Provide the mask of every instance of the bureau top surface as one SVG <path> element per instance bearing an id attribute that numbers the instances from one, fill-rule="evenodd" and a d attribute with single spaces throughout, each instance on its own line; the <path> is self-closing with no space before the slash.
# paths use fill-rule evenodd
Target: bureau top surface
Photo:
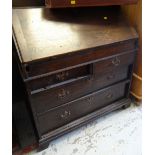
<path id="1" fill-rule="evenodd" d="M 86 8 L 53 10 L 45 8 L 13 9 L 13 35 L 17 46 L 20 59 L 22 63 L 34 61 L 63 54 L 67 54 L 71 52 L 81 51 L 85 49 L 90 49 L 96 47 L 123 41 L 126 40 L 137 38 L 137 34 L 134 29 L 127 24 L 122 16 L 121 12 L 117 6 L 117 8 L 109 7 L 102 7 L 98 8 Z"/>

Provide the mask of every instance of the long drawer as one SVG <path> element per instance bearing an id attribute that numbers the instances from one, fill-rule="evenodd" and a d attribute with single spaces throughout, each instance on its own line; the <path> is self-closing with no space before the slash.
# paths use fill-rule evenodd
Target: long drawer
<path id="1" fill-rule="evenodd" d="M 86 77 L 87 75 L 88 79 L 93 73 L 93 76 L 97 76 L 100 74 L 104 74 L 109 70 L 114 70 L 120 66 L 132 64 L 134 60 L 135 52 L 130 52 L 128 53 L 122 54 L 111 56 L 113 57 L 108 57 L 101 59 L 99 59 L 93 63 L 70 69 L 50 75 L 43 77 L 26 81 L 27 85 L 30 90 L 30 91 L 34 91 L 38 89 L 43 89 L 43 90 L 52 85 L 57 85 L 69 81 L 75 80 L 79 78 L 81 79 Z"/>
<path id="2" fill-rule="evenodd" d="M 112 102 L 122 98 L 125 97 L 125 91 L 127 83 L 128 82 L 123 82 L 118 84 L 117 84 L 107 88 L 103 89 L 73 101 L 56 108 L 53 109 L 42 115 L 38 116 L 37 121 L 38 119 L 39 128 L 39 132 L 42 134 L 40 135 L 45 134 L 50 131 L 62 126 L 72 121 L 88 114 L 98 109 L 107 105 L 108 104 L 112 103 Z"/>
<path id="3" fill-rule="evenodd" d="M 61 85 L 57 87 L 53 88 L 47 90 L 32 94 L 30 97 L 31 101 L 31 103 L 34 106 L 37 113 L 43 113 L 50 109 L 58 106 L 73 100 L 77 98 L 81 97 L 90 93 L 97 90 L 114 83 L 128 78 L 128 66 L 123 66 L 125 67 L 117 68 L 109 72 L 105 72 L 105 73 L 91 78 L 81 79 Z M 99 71 L 98 74 L 100 73 Z"/>

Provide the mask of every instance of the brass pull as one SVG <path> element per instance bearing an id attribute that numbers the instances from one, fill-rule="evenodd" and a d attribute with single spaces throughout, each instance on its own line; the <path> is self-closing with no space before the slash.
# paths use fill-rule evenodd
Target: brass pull
<path id="1" fill-rule="evenodd" d="M 115 76 L 116 75 L 112 74 L 106 77 L 108 78 L 106 79 L 110 80 L 115 78 Z"/>
<path id="2" fill-rule="evenodd" d="M 69 111 L 65 111 L 64 114 L 62 114 L 60 115 L 62 119 L 67 119 L 71 114 L 71 112 Z"/>
<path id="3" fill-rule="evenodd" d="M 91 101 L 93 101 L 93 97 L 89 97 L 87 100 L 89 104 L 90 104 L 94 103 Z"/>
<path id="4" fill-rule="evenodd" d="M 91 76 L 87 79 L 89 83 L 90 82 L 94 79 L 94 78 L 95 77 Z"/>
<path id="5" fill-rule="evenodd" d="M 111 94 L 110 92 L 106 97 L 109 99 L 111 99 L 113 96 L 112 92 Z"/>
<path id="6" fill-rule="evenodd" d="M 112 64 L 116 66 L 118 66 L 120 63 L 120 59 L 117 57 L 116 57 L 112 60 Z"/>
<path id="7" fill-rule="evenodd" d="M 63 90 L 62 88 L 60 93 L 58 93 L 58 98 L 61 99 L 65 98 L 66 96 L 70 94 L 70 92 L 64 89 Z"/>
<path id="8" fill-rule="evenodd" d="M 68 77 L 69 73 L 67 72 L 62 72 L 58 74 L 57 73 L 56 78 L 57 80 L 62 81 L 66 79 Z"/>

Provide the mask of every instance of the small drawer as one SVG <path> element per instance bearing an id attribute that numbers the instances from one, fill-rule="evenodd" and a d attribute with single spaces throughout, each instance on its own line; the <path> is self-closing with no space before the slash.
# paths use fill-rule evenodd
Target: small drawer
<path id="1" fill-rule="evenodd" d="M 47 111 L 52 108 L 59 106 L 63 104 L 71 101 L 77 98 L 81 97 L 99 89 L 103 88 L 107 86 L 128 78 L 128 66 L 123 66 L 125 67 L 119 67 L 114 70 L 109 71 L 111 72 L 107 72 L 104 74 L 98 75 L 87 77 L 84 79 L 80 79 L 70 83 L 64 84 L 60 86 L 46 90 L 36 93 L 35 93 L 30 96 L 31 104 L 35 107 L 35 111 L 38 113 L 43 113 Z"/>
<path id="2" fill-rule="evenodd" d="M 54 74 L 48 76 L 35 79 L 30 80 L 26 82 L 26 83 L 28 87 L 31 91 L 39 89 L 45 88 L 49 86 L 62 83 L 62 82 L 71 80 L 80 78 L 91 75 L 92 73 L 92 65 L 84 65 L 86 66 L 79 67 L 64 71 Z"/>
<path id="3" fill-rule="evenodd" d="M 130 72 L 130 66 L 122 66 L 124 67 L 120 66 L 122 67 L 118 67 L 114 69 L 112 68 L 108 69 L 108 71 L 104 71 L 104 73 L 101 72 L 101 74 L 99 69 L 94 75 L 94 83 L 93 81 L 92 86 L 93 90 L 96 90 L 110 85 L 121 81 L 124 80 L 129 79 L 130 74 L 129 70 Z"/>
<path id="4" fill-rule="evenodd" d="M 86 115 L 98 109 L 107 105 L 108 104 L 112 103 L 112 102 L 125 97 L 125 94 L 126 82 L 123 82 L 112 86 L 105 89 L 100 90 L 89 95 L 85 96 L 81 98 L 68 103 L 59 107 L 53 109 L 42 115 L 38 116 L 38 120 L 39 128 L 41 134 L 45 134 L 52 130 L 53 130 L 66 124 L 70 122 Z"/>
<path id="5" fill-rule="evenodd" d="M 134 62 L 135 56 L 135 52 L 130 52 L 130 53 L 118 55 L 119 56 L 114 56 L 108 59 L 103 60 L 95 63 L 94 66 L 94 74 L 100 75 L 103 74 L 109 70 L 118 68 L 119 67 L 132 64 Z"/>

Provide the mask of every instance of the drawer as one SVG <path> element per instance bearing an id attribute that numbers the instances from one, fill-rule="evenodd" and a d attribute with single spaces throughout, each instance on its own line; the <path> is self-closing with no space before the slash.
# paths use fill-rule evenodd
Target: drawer
<path id="1" fill-rule="evenodd" d="M 38 116 L 37 121 L 38 119 L 39 128 L 41 135 L 44 134 L 45 134 L 50 131 L 62 126 L 70 122 L 86 115 L 98 109 L 107 105 L 108 104 L 112 103 L 112 102 L 125 97 L 125 90 L 127 83 L 125 82 L 123 82 L 112 86 L 105 89 L 103 89 L 88 95 L 81 98 L 68 103 L 61 106 L 53 109 L 42 115 Z"/>
<path id="2" fill-rule="evenodd" d="M 74 81 L 70 83 L 70 82 L 57 87 L 34 93 L 30 96 L 31 103 L 34 107 L 36 112 L 38 113 L 42 113 L 50 109 L 68 102 L 92 92 L 107 86 L 114 83 L 128 78 L 128 66 L 123 66 L 125 67 L 119 67 L 116 69 L 109 72 L 105 72 L 105 74 L 97 75 L 93 77 L 95 78 L 90 78 L 86 77 L 85 79 L 81 79 Z"/>
<path id="3" fill-rule="evenodd" d="M 129 79 L 130 75 L 130 67 L 132 66 L 122 66 L 124 67 L 119 67 L 114 69 L 112 68 L 108 69 L 108 71 L 104 71 L 104 73 L 100 72 L 102 73 L 98 72 L 101 70 L 97 70 L 99 71 L 95 73 L 97 74 L 94 74 L 94 79 L 92 83 L 92 87 L 93 91 L 96 91 L 97 89 L 101 89 L 101 88 L 109 86 L 115 83 L 117 83 L 123 80 Z"/>
<path id="4" fill-rule="evenodd" d="M 119 67 L 121 66 L 133 64 L 135 57 L 135 52 L 130 52 L 126 54 L 123 54 L 111 57 L 112 58 L 101 60 L 103 61 L 96 62 L 94 65 L 94 74 L 99 75 L 105 74 L 105 72 L 109 71 L 107 70 L 112 70 L 112 69 L 114 70 Z"/>
<path id="5" fill-rule="evenodd" d="M 49 89 L 44 90 L 46 91 L 40 91 L 42 92 L 35 93 L 30 96 L 31 104 L 35 107 L 35 111 L 38 113 L 42 113 L 50 109 L 65 103 L 82 96 L 85 94 L 86 94 L 91 90 L 91 86 L 92 80 L 91 82 L 90 78 L 86 78 L 84 79 L 80 79 L 73 82 L 69 82 L 60 86 Z"/>
<path id="6" fill-rule="evenodd" d="M 28 87 L 31 91 L 38 89 L 42 89 L 40 88 L 46 89 L 46 87 L 57 84 L 61 84 L 62 82 L 71 80 L 81 78 L 85 78 L 87 76 L 91 76 L 92 72 L 92 65 L 90 64 L 91 65 L 87 65 L 79 67 L 64 71 L 44 77 L 35 79 L 33 81 L 33 79 L 29 81 L 26 82 L 26 83 Z"/>

